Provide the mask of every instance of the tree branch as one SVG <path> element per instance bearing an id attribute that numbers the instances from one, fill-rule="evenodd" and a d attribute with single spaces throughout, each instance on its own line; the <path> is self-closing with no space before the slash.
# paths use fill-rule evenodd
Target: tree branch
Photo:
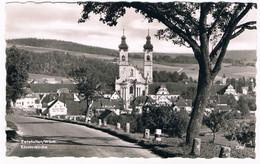
<path id="1" fill-rule="evenodd" d="M 227 4 L 223 6 L 217 16 L 217 18 L 212 25 L 208 30 L 208 39 L 209 37 L 212 33 L 214 28 L 216 27 L 217 23 L 219 23 L 221 17 L 220 17 L 222 13 L 227 5 Z"/>
<path id="2" fill-rule="evenodd" d="M 246 15 L 251 8 L 252 7 L 252 3 L 249 3 L 244 10 L 243 10 L 242 6 L 241 8 L 242 4 L 239 4 L 231 19 L 229 23 L 229 27 L 223 36 L 221 40 L 221 43 L 217 49 L 217 52 L 221 47 L 221 51 L 219 55 L 215 65 L 212 71 L 211 72 L 211 76 L 214 78 L 217 74 L 220 71 L 222 62 L 228 45 L 233 33 L 237 26 L 237 25 L 242 18 Z"/>
<path id="3" fill-rule="evenodd" d="M 244 26 L 242 27 L 236 32 L 231 36 L 231 39 L 234 39 L 235 38 L 245 31 L 245 29 L 252 30 L 256 29 L 256 26 Z"/>
<path id="4" fill-rule="evenodd" d="M 242 9 L 243 4 L 239 4 L 236 9 L 230 20 L 226 30 L 221 39 L 215 47 L 210 54 L 210 61 L 213 61 L 216 56 L 217 56 L 217 52 L 220 50 L 223 45 L 223 44 L 226 39 L 230 39 L 230 37 L 235 29 L 235 28 L 239 22 L 246 14 L 250 9 L 252 6 L 252 4 L 248 4 L 244 10 L 243 11 L 243 7 Z M 241 13 L 239 16 L 240 11 Z"/>

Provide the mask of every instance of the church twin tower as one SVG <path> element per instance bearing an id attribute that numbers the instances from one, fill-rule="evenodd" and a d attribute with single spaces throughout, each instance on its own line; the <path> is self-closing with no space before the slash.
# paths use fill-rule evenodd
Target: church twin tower
<path id="1" fill-rule="evenodd" d="M 136 97 L 140 96 L 144 96 L 148 95 L 148 86 L 153 80 L 153 70 L 152 66 L 153 64 L 152 60 L 153 60 L 152 54 L 153 50 L 153 46 L 151 43 L 151 36 L 150 38 L 149 33 L 148 31 L 148 35 L 146 38 L 146 42 L 144 46 L 143 45 L 144 51 L 144 66 L 143 74 L 135 67 L 131 64 L 129 63 L 128 50 L 128 46 L 126 43 L 126 38 L 123 33 L 123 35 L 121 38 L 121 44 L 117 47 L 119 47 L 119 79 L 116 79 L 115 88 L 115 90 L 119 93 L 121 97 L 125 102 L 126 108 L 129 108 L 130 102 L 132 100 Z"/>
<path id="2" fill-rule="evenodd" d="M 152 67 L 153 63 L 152 50 L 153 52 L 153 46 L 151 43 L 151 36 L 150 38 L 149 33 L 148 31 L 148 35 L 146 38 L 146 42 L 144 46 L 143 45 L 144 51 L 144 70 L 143 74 L 145 79 L 147 79 L 149 83 L 152 83 L 153 79 L 153 71 Z M 128 46 L 126 43 L 126 38 L 123 33 L 123 35 L 121 38 L 121 44 L 117 47 L 119 47 L 119 73 L 123 72 L 121 70 L 125 69 L 125 67 L 129 66 L 128 48 Z M 119 77 L 121 77 L 121 74 L 119 74 Z"/>

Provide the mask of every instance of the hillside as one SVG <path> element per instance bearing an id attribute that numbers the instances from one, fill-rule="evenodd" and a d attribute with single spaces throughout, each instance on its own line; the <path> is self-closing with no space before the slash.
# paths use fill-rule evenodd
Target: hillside
<path id="1" fill-rule="evenodd" d="M 101 58 L 105 59 L 113 59 L 119 55 L 117 50 L 98 47 L 84 45 L 72 42 L 57 40 L 44 39 L 28 38 L 23 39 L 17 39 L 7 40 L 7 46 L 9 47 L 15 45 L 25 50 L 37 52 L 60 51 L 68 51 L 70 54 L 78 56 L 83 56 L 97 58 L 103 57 Z M 172 60 L 173 62 L 182 63 L 186 61 L 190 64 L 193 59 L 189 59 L 188 57 L 193 57 L 193 53 L 167 53 L 153 52 L 155 60 L 159 62 Z M 255 62 L 257 58 L 256 57 L 256 50 L 232 50 L 227 52 L 225 59 L 229 59 L 250 62 Z M 143 53 L 139 52 L 130 52 L 129 55 L 132 58 L 140 59 L 143 58 Z M 184 58 L 180 59 L 174 61 L 174 59 L 179 56 L 185 56 Z"/>
<path id="2" fill-rule="evenodd" d="M 71 51 L 88 53 L 92 54 L 96 54 L 112 56 L 117 56 L 118 52 L 116 50 L 104 48 L 97 47 L 84 45 L 76 43 L 65 41 L 56 40 L 44 39 L 29 38 L 26 38 L 22 39 L 14 39 L 5 41 L 9 44 L 16 45 L 22 45 L 34 47 L 38 47 L 49 48 L 54 49 Z"/>

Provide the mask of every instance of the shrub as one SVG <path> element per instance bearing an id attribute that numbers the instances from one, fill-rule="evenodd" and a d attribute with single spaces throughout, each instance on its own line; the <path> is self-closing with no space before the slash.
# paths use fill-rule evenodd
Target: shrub
<path id="1" fill-rule="evenodd" d="M 183 135 L 186 131 L 188 124 L 189 118 L 188 114 L 185 110 L 175 111 L 170 107 L 153 107 L 153 106 L 149 108 L 149 110 L 144 111 L 142 118 L 144 127 L 150 129 L 152 134 L 153 133 L 154 133 L 156 128 L 157 129 L 162 129 L 163 133 L 173 136 L 182 137 Z"/>
<path id="2" fill-rule="evenodd" d="M 227 134 L 225 134 L 225 137 L 229 140 L 235 140 L 239 143 L 247 146 L 248 147 L 255 147 L 255 122 L 251 121 L 252 122 L 245 122 L 237 123 L 235 127 L 234 125 L 232 129 L 231 127 Z"/>

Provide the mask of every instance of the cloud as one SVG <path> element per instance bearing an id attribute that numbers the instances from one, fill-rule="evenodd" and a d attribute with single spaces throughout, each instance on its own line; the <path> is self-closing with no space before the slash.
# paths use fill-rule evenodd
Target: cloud
<path id="1" fill-rule="evenodd" d="M 42 3 L 38 4 L 30 2 L 31 3 L 10 3 L 6 4 L 6 39 L 19 38 L 23 38 L 34 37 L 46 39 L 56 39 L 70 41 L 88 45 L 97 46 L 114 49 L 117 49 L 121 41 L 122 31 L 124 27 L 126 39 L 130 51 L 134 52 L 143 51 L 143 45 L 145 44 L 148 28 L 150 31 L 150 35 L 152 38 L 152 43 L 154 46 L 154 51 L 161 52 L 191 52 L 191 49 L 187 49 L 186 47 L 180 47 L 169 41 L 159 40 L 153 36 L 158 29 L 164 28 L 164 25 L 155 21 L 152 23 L 148 23 L 146 19 L 141 14 L 137 13 L 132 9 L 127 9 L 125 16 L 119 19 L 117 26 L 113 27 L 109 27 L 98 20 L 100 16 L 92 14 L 90 19 L 83 23 L 78 24 L 77 22 L 81 15 L 82 7 L 74 3 Z M 229 48 L 232 49 L 251 49 L 256 47 L 256 31 L 251 32 L 246 32 L 237 38 L 231 41 Z M 254 12 L 251 12 L 247 19 L 255 17 Z"/>

